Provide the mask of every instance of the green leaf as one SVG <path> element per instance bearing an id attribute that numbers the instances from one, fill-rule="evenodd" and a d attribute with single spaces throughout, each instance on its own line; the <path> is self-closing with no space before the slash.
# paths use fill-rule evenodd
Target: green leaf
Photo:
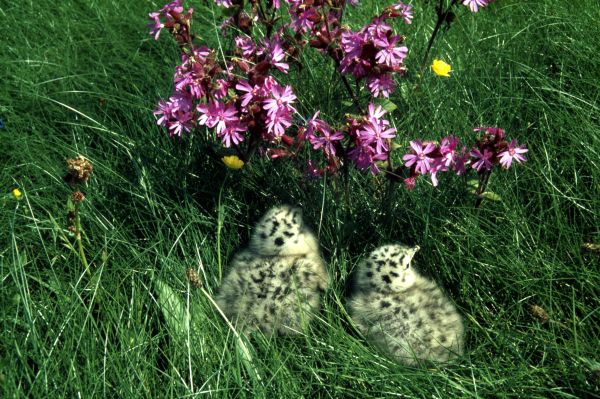
<path id="1" fill-rule="evenodd" d="M 399 87 L 399 92 L 402 98 L 406 101 L 408 101 L 410 98 L 411 94 L 412 94 L 410 89 L 407 84 L 401 84 Z"/>
<path id="2" fill-rule="evenodd" d="M 385 99 L 375 102 L 382 107 L 385 110 L 389 112 L 392 112 L 398 108 L 397 105 L 388 99 Z"/>
<path id="3" fill-rule="evenodd" d="M 502 199 L 499 195 L 495 193 L 490 191 L 483 192 L 485 193 L 480 194 L 480 197 L 492 201 L 502 201 Z"/>
<path id="4" fill-rule="evenodd" d="M 189 326 L 189 314 L 187 313 L 185 305 L 181 297 L 166 283 L 158 278 L 154 278 L 154 283 L 157 295 L 157 303 L 162 312 L 168 328 L 172 335 L 177 336 L 186 336 Z"/>
<path id="5" fill-rule="evenodd" d="M 341 100 L 342 105 L 346 106 L 347 107 L 351 107 L 353 105 L 352 101 L 347 100 L 343 100 L 342 102 Z"/>
<path id="6" fill-rule="evenodd" d="M 467 186 L 473 189 L 475 189 L 477 188 L 479 183 L 478 179 L 469 179 L 467 182 Z"/>

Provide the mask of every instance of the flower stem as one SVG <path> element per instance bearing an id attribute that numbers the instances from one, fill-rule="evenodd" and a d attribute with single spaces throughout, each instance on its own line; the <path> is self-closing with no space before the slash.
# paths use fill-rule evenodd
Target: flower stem
<path id="1" fill-rule="evenodd" d="M 360 104 L 358 98 L 352 89 L 347 79 L 338 69 L 339 65 L 336 67 L 336 71 L 340 74 L 342 81 L 352 99 L 354 105 L 359 112 L 359 113 L 364 114 L 364 111 Z"/>
<path id="2" fill-rule="evenodd" d="M 440 0 L 438 5 L 436 7 L 437 21 L 431 36 L 429 40 L 421 65 L 421 73 L 423 73 L 429 57 L 429 53 L 442 25 L 445 21 L 452 8 L 459 0 L 453 0 L 447 8 L 443 11 L 443 6 L 444 0 Z"/>
<path id="3" fill-rule="evenodd" d="M 79 214 L 79 204 L 77 204 L 75 211 L 75 235 L 78 246 L 78 250 L 80 259 L 85 268 L 88 275 L 91 276 L 90 268 L 84 250 L 82 239 L 82 235 L 81 224 Z"/>
<path id="4" fill-rule="evenodd" d="M 477 209 L 480 207 L 483 200 L 484 199 L 482 195 L 486 190 L 491 174 L 491 170 L 484 170 L 479 176 L 479 184 L 475 194 L 477 198 L 475 204 L 475 208 Z"/>
<path id="5" fill-rule="evenodd" d="M 347 91 L 351 98 L 354 105 L 358 111 L 362 114 L 364 111 L 361 106 L 357 96 L 347 80 L 346 76 L 341 73 L 339 69 L 340 65 L 340 60 L 329 51 L 328 52 L 329 56 L 334 60 L 336 66 L 335 68 L 337 72 L 340 76 L 343 83 Z M 329 43 L 332 41 L 331 32 L 329 26 L 329 21 L 326 15 L 323 14 L 322 17 L 325 22 L 325 26 L 328 37 Z M 341 20 L 343 13 L 344 7 L 342 7 L 340 19 L 339 24 L 341 24 Z M 330 44 L 327 46 L 329 47 L 332 45 Z"/>

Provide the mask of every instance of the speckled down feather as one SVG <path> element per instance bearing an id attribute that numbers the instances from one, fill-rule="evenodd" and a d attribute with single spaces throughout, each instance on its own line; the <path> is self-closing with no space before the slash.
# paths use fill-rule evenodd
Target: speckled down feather
<path id="1" fill-rule="evenodd" d="M 287 206 L 279 206 L 268 211 L 255 226 L 248 247 L 235 254 L 230 264 L 230 269 L 216 298 L 218 304 L 230 320 L 240 329 L 245 332 L 259 330 L 266 334 L 276 333 L 289 334 L 300 332 L 313 317 L 320 305 L 321 294 L 328 287 L 329 281 L 325 265 L 320 255 L 317 241 L 314 235 L 303 223 L 301 209 Z"/>
<path id="2" fill-rule="evenodd" d="M 385 245 L 375 250 L 359 264 L 355 277 L 355 291 L 349 301 L 349 312 L 357 327 L 372 344 L 391 357 L 404 364 L 413 365 L 420 359 L 436 361 L 447 361 L 463 353 L 463 337 L 464 329 L 462 319 L 455 307 L 436 284 L 420 275 L 411 266 L 412 258 L 419 248 L 400 245 Z"/>

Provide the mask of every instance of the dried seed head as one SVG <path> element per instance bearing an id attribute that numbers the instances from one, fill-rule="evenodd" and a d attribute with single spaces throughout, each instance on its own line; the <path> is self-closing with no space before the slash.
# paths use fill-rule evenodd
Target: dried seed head
<path id="1" fill-rule="evenodd" d="M 71 185 L 73 185 L 86 182 L 93 169 L 92 165 L 86 158 L 79 154 L 76 158 L 67 160 L 67 174 L 64 179 Z"/>
<path id="2" fill-rule="evenodd" d="M 536 320 L 542 324 L 546 323 L 549 319 L 549 316 L 545 309 L 544 310 L 541 306 L 535 305 L 530 305 L 529 310 L 531 316 Z"/>
<path id="3" fill-rule="evenodd" d="M 187 278 L 191 285 L 195 286 L 197 288 L 201 288 L 202 286 L 202 282 L 199 275 L 198 274 L 193 268 L 187 268 L 186 271 Z"/>
<path id="4" fill-rule="evenodd" d="M 73 192 L 71 198 L 73 202 L 73 203 L 78 204 L 84 201 L 85 197 L 83 193 L 80 191 L 75 191 L 77 192 Z"/>

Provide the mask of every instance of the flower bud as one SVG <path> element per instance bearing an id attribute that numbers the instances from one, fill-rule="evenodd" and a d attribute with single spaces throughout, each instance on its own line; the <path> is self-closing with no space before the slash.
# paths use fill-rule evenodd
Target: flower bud
<path id="1" fill-rule="evenodd" d="M 73 192 L 71 198 L 73 202 L 73 203 L 78 204 L 84 201 L 85 197 L 83 193 L 80 191 L 75 191 L 77 192 Z"/>

